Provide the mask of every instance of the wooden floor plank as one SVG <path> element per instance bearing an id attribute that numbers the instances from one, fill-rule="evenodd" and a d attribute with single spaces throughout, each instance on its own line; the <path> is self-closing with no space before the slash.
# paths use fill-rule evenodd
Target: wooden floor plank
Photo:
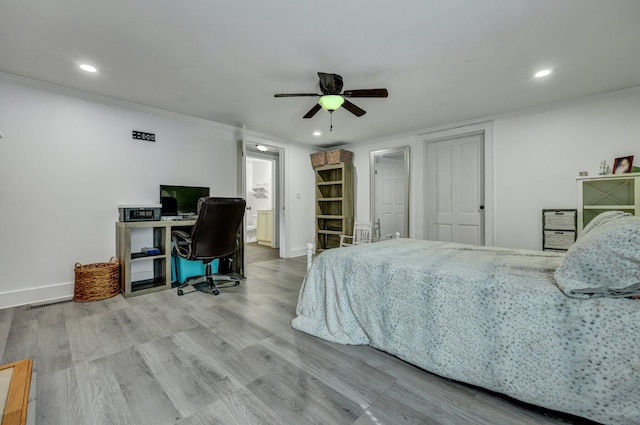
<path id="1" fill-rule="evenodd" d="M 70 342 L 74 363 L 93 360 L 126 350 L 133 347 L 134 343 L 128 336 L 127 328 L 123 328 L 118 320 L 118 313 L 108 313 L 91 315 L 76 321 L 67 322 Z"/>
<path id="2" fill-rule="evenodd" d="M 346 362 L 343 355 L 339 352 L 329 347 L 323 347 L 315 338 L 302 334 L 298 334 L 293 343 L 277 336 L 267 339 L 261 343 L 265 346 L 315 377 L 361 406 L 368 406 L 393 384 L 396 378 L 357 360 Z"/>
<path id="3" fill-rule="evenodd" d="M 159 382 L 137 349 L 133 348 L 93 361 L 97 364 L 103 363 L 105 368 L 109 368 L 115 376 L 122 391 L 128 407 L 136 423 L 164 425 L 172 424 L 181 417 L 173 402 L 168 396 Z M 88 422 L 77 422 L 78 425 Z M 40 395 L 38 395 L 38 403 L 40 403 Z"/>
<path id="4" fill-rule="evenodd" d="M 213 424 L 236 425 L 254 425 L 277 424 L 282 423 L 281 418 L 275 414 L 272 410 L 252 393 L 245 388 L 241 388 L 231 394 L 216 401 L 207 407 L 180 421 L 175 425 L 209 425 Z"/>
<path id="5" fill-rule="evenodd" d="M 81 363 L 75 367 L 80 390 L 79 392 L 84 422 L 89 423 L 110 425 L 125 424 L 137 425 L 141 422 L 133 417 L 119 383 L 112 369 L 104 365 L 100 359 L 96 361 Z"/>
<path id="6" fill-rule="evenodd" d="M 82 389 L 81 385 L 77 382 L 77 372 L 76 368 L 73 367 L 38 376 L 37 381 L 37 388 L 36 423 L 41 424 L 81 424 L 86 423 L 84 417 L 84 408 L 81 403 L 81 397 L 80 393 Z"/>
<path id="7" fill-rule="evenodd" d="M 38 351 L 38 336 L 37 332 L 38 326 L 37 318 L 33 320 L 16 322 L 15 320 L 11 323 L 11 327 L 7 338 L 7 342 L 2 356 L 1 363 L 7 363 L 17 361 L 24 358 L 35 358 Z"/>
<path id="8" fill-rule="evenodd" d="M 235 379 L 230 378 L 226 371 L 215 368 L 217 362 L 211 361 L 201 361 L 198 356 L 199 352 L 192 352 L 181 349 L 176 343 L 173 337 L 167 337 L 144 344 L 138 348 L 144 360 L 149 367 L 155 378 L 176 407 L 181 416 L 185 417 L 194 413 L 199 409 L 232 392 L 240 386 Z"/>
<path id="9" fill-rule="evenodd" d="M 14 315 L 15 308 L 9 308 L 7 309 L 0 310 L 0 359 L 2 359 L 8 339 Z"/>
<path id="10" fill-rule="evenodd" d="M 287 424 L 315 424 L 319 425 L 332 424 L 336 425 L 353 423 L 362 412 L 362 408 L 356 402 L 345 397 L 340 393 L 299 368 L 291 365 L 284 368 L 277 368 L 271 373 L 249 384 L 247 388 L 276 413 Z"/>
<path id="11" fill-rule="evenodd" d="M 247 264 L 252 264 L 272 260 L 279 258 L 279 248 L 272 248 L 268 246 L 260 245 L 256 242 L 245 244 L 245 255 Z"/>
<path id="12" fill-rule="evenodd" d="M 63 305 L 54 305 L 50 307 L 41 309 L 38 319 L 37 338 L 38 353 L 34 358 L 38 363 L 38 373 L 45 374 L 54 371 L 62 370 L 72 365 L 72 357 L 68 330 L 66 326 L 67 322 L 64 318 Z"/>
<path id="13" fill-rule="evenodd" d="M 201 328 L 188 330 L 180 333 L 175 336 L 176 343 L 184 350 L 188 350 L 202 361 L 208 363 L 222 374 L 228 377 L 236 387 L 244 386 L 250 382 L 264 376 L 268 371 L 252 360 L 252 357 L 244 352 L 235 348 L 230 344 L 220 338 L 212 331 L 208 329 Z"/>

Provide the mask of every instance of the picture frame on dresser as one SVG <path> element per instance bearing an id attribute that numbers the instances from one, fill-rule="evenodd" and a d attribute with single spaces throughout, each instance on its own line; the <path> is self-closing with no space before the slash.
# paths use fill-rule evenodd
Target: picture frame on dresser
<path id="1" fill-rule="evenodd" d="M 615 158 L 613 168 L 613 174 L 622 174 L 631 173 L 633 168 L 633 163 L 634 155 L 628 156 Z"/>

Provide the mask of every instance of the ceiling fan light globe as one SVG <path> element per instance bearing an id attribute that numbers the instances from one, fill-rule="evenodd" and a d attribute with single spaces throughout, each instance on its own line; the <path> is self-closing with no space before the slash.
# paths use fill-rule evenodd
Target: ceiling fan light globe
<path id="1" fill-rule="evenodd" d="M 324 109 L 328 111 L 334 111 L 340 107 L 344 103 L 345 99 L 339 95 L 324 95 L 319 98 L 318 103 Z"/>

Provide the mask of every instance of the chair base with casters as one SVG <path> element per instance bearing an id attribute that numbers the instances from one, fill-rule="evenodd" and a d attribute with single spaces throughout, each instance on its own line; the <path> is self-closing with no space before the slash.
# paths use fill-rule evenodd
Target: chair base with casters
<path id="1" fill-rule="evenodd" d="M 187 293 L 199 291 L 198 285 L 202 286 L 206 285 L 210 288 L 212 295 L 219 295 L 218 285 L 217 282 L 228 282 L 231 284 L 226 284 L 224 288 L 236 286 L 240 285 L 240 278 L 234 276 L 221 274 L 217 274 L 212 273 L 211 261 L 205 264 L 205 276 L 200 276 L 188 278 L 185 282 L 177 287 L 177 295 L 181 296 Z M 189 286 L 193 286 L 194 290 L 185 293 L 183 289 Z M 227 260 L 231 262 L 231 259 Z"/>

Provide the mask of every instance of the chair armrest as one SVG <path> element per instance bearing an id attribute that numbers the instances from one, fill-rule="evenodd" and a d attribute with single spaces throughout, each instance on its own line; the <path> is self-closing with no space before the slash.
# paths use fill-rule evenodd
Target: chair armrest
<path id="1" fill-rule="evenodd" d="M 345 246 L 349 246 L 353 244 L 349 243 L 347 243 L 343 240 L 347 239 L 351 239 L 352 242 L 354 238 L 354 236 L 344 235 L 339 235 L 340 239 L 340 243 L 339 245 L 340 247 Z"/>
<path id="2" fill-rule="evenodd" d="M 190 258 L 192 250 L 192 243 L 191 236 L 187 233 L 181 230 L 174 230 L 171 232 L 171 236 L 173 244 L 173 251 L 179 256 L 186 259 Z M 184 241 L 184 244 L 179 244 Z"/>

